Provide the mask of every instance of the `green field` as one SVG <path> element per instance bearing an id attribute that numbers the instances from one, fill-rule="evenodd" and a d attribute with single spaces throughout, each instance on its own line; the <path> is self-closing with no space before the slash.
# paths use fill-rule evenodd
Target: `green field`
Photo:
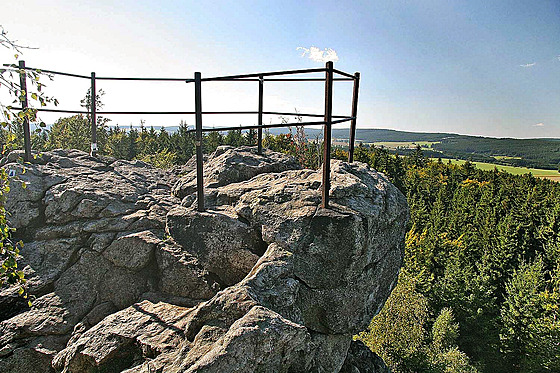
<path id="1" fill-rule="evenodd" d="M 422 148 L 429 148 L 431 149 L 433 144 L 436 144 L 440 142 L 424 141 L 409 142 L 401 141 L 387 141 L 385 142 L 378 142 L 372 143 L 376 146 L 380 146 L 384 147 L 388 149 L 395 150 L 398 148 L 413 149 L 419 144 Z"/>
<path id="2" fill-rule="evenodd" d="M 498 155 L 492 157 L 496 159 L 497 160 L 509 160 L 514 159 L 519 160 L 523 158 L 521 157 L 505 156 L 496 156 Z"/>
<path id="3" fill-rule="evenodd" d="M 547 178 L 555 180 L 560 180 L 560 173 L 555 170 L 540 169 L 519 167 L 510 166 L 502 165 L 480 162 L 471 162 L 479 168 L 483 170 L 492 170 L 496 167 L 498 170 L 503 171 L 517 175 L 532 173 L 536 177 Z M 446 162 L 450 161 L 454 164 L 462 164 L 467 161 L 461 160 L 452 159 L 450 160 L 446 159 L 442 159 L 442 161 Z M 432 160 L 437 160 L 436 158 L 432 158 Z"/>

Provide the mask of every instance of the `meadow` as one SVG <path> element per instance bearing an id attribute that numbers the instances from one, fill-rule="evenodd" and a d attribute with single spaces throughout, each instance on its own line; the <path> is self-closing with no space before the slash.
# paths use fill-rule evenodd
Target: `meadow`
<path id="1" fill-rule="evenodd" d="M 404 149 L 415 149 L 418 145 L 423 148 L 431 149 L 433 144 L 440 143 L 433 141 L 417 141 L 413 142 L 401 141 L 388 141 L 386 142 L 374 142 L 373 144 L 376 146 L 381 146 L 391 150 Z"/>
<path id="2" fill-rule="evenodd" d="M 553 170 L 541 169 L 535 168 L 517 167 L 490 163 L 480 162 L 471 162 L 478 168 L 485 171 L 489 171 L 495 168 L 501 171 L 507 172 L 516 175 L 520 175 L 530 173 L 535 177 L 551 179 L 551 180 L 560 181 L 560 172 Z M 453 164 L 461 165 L 465 163 L 465 160 L 449 159 L 441 159 L 446 163 L 450 161 Z M 438 160 L 435 158 L 430 158 L 433 160 Z"/>

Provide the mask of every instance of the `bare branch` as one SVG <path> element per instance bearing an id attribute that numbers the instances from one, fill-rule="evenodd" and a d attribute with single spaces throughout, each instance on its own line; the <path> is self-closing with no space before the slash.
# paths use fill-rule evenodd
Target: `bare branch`
<path id="1" fill-rule="evenodd" d="M 17 40 L 13 40 L 9 39 L 7 35 L 9 33 L 2 27 L 4 26 L 0 25 L 0 45 L 8 49 L 12 49 L 18 52 L 19 53 L 24 53 L 20 50 L 23 49 L 39 49 L 34 47 L 24 46 L 17 43 Z"/>

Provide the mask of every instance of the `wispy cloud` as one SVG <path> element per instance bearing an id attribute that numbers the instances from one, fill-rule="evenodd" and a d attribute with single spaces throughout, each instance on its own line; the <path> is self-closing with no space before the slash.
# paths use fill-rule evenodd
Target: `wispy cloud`
<path id="1" fill-rule="evenodd" d="M 544 125 L 544 123 L 540 122 L 542 123 L 537 123 L 531 126 L 536 127 L 543 127 Z"/>
<path id="2" fill-rule="evenodd" d="M 560 55 L 558 55 L 557 58 L 560 62 Z"/>
<path id="3" fill-rule="evenodd" d="M 310 59 L 316 62 L 322 62 L 324 63 L 329 61 L 336 62 L 340 59 L 339 58 L 336 51 L 330 48 L 326 48 L 323 50 L 314 46 L 308 48 L 304 47 L 299 47 L 295 49 L 302 51 L 301 58 L 306 56 Z"/>
<path id="4" fill-rule="evenodd" d="M 536 65 L 536 62 L 532 63 L 531 63 L 519 65 L 521 67 L 528 68 L 532 67 Z"/>

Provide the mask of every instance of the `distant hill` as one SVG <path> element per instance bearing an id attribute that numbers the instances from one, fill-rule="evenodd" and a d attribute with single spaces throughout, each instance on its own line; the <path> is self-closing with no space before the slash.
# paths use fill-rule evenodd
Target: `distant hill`
<path id="1" fill-rule="evenodd" d="M 548 139 L 544 138 L 526 139 L 498 138 L 464 135 L 449 133 L 437 133 L 409 132 L 385 129 L 357 129 L 356 134 L 356 141 L 365 145 L 372 144 L 386 147 L 394 153 L 406 154 L 412 151 L 417 145 L 421 146 L 426 156 L 431 157 L 452 158 L 524 167 L 551 169 L 558 169 L 560 165 L 560 139 Z M 335 139 L 346 141 L 349 137 L 349 129 L 334 129 L 331 136 Z M 322 138 L 322 129 L 318 127 L 307 127 L 305 131 L 308 138 Z M 288 132 L 288 128 L 274 128 L 265 131 L 275 135 Z M 170 133 L 177 131 L 178 126 L 163 127 Z M 162 126 L 154 126 L 154 130 L 160 130 Z M 132 128 L 140 129 L 139 125 Z"/>
<path id="2" fill-rule="evenodd" d="M 394 130 L 380 129 L 357 129 L 356 134 L 356 140 L 366 142 L 418 142 L 422 141 L 437 142 L 449 137 L 457 136 L 458 135 L 447 133 L 432 133 L 410 132 L 406 132 Z M 333 130 L 333 137 L 338 138 L 348 138 L 349 136 L 348 130 Z"/>
<path id="3" fill-rule="evenodd" d="M 356 134 L 356 141 L 362 143 L 388 147 L 393 152 L 403 154 L 410 153 L 417 143 L 422 147 L 426 155 L 430 157 L 453 158 L 517 166 L 551 169 L 558 169 L 560 165 L 560 139 L 548 139 L 542 138 L 528 139 L 496 138 L 455 134 L 451 133 L 434 133 L 408 132 L 384 129 L 357 129 Z M 348 129 L 335 129 L 331 136 L 336 139 L 349 139 Z M 305 129 L 309 137 L 315 137 L 321 133 L 321 129 Z M 395 142 L 395 146 L 390 145 Z"/>
<path id="4" fill-rule="evenodd" d="M 527 139 L 497 138 L 463 135 L 447 133 L 420 133 L 378 129 L 364 129 L 356 131 L 356 140 L 371 143 L 400 142 L 431 142 L 431 144 L 420 144 L 429 156 L 448 158 L 453 158 L 528 167 L 552 169 L 558 169 L 560 165 L 560 139 Z M 338 130 L 332 137 L 343 138 L 348 138 L 348 134 Z M 406 153 L 411 150 L 403 147 L 394 152 Z"/>

